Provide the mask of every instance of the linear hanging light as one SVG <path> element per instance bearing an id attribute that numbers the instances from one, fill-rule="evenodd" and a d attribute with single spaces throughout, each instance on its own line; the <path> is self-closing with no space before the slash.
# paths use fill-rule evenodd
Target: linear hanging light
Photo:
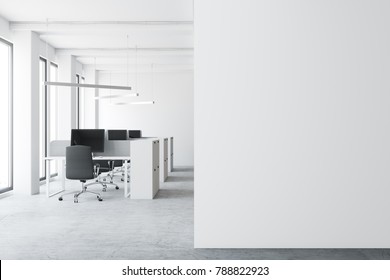
<path id="1" fill-rule="evenodd" d="M 136 101 L 134 102 L 118 102 L 110 103 L 110 105 L 148 105 L 156 103 L 153 101 Z"/>
<path id="2" fill-rule="evenodd" d="M 146 105 L 153 104 L 156 102 L 154 101 L 134 101 L 136 102 L 132 102 L 129 104 L 136 105 Z"/>
<path id="3" fill-rule="evenodd" d="M 151 101 L 142 101 L 124 102 L 125 101 L 119 102 L 115 102 L 109 104 L 113 105 L 151 105 L 155 104 L 155 101 L 153 100 Z M 154 64 L 151 64 L 151 79 L 152 93 L 153 98 L 154 96 Z M 136 83 L 136 88 L 137 86 L 137 81 Z M 138 89 L 137 90 L 138 92 Z"/>
<path id="4" fill-rule="evenodd" d="M 43 83 L 48 86 L 56 86 L 75 87 L 94 88 L 108 89 L 121 90 L 130 90 L 133 88 L 126 86 L 114 86 L 110 85 L 92 84 L 82 84 L 76 83 L 58 82 L 48 82 Z"/>
<path id="5" fill-rule="evenodd" d="M 127 97 L 136 97 L 140 95 L 137 93 L 130 93 L 128 94 L 119 94 L 111 95 L 99 96 L 95 96 L 94 98 L 95 100 L 104 99 L 114 98 Z"/>
<path id="6" fill-rule="evenodd" d="M 129 86 L 114 86 L 110 85 L 90 84 L 81 84 L 77 83 L 59 82 L 53 82 L 45 81 L 44 85 L 47 86 L 57 86 L 72 87 L 76 87 L 81 88 L 79 87 L 88 88 L 106 89 L 123 90 L 129 90 L 133 89 Z M 47 40 L 46 41 L 46 55 L 48 59 L 48 57 Z M 48 19 L 46 19 L 47 31 L 48 29 L 48 23 L 49 25 Z M 96 64 L 96 60 L 95 59 L 95 64 Z M 96 65 L 95 66 L 96 69 Z"/>

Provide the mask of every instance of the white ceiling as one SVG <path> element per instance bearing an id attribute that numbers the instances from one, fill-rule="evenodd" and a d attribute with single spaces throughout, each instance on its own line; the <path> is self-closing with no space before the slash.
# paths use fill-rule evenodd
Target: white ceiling
<path id="1" fill-rule="evenodd" d="M 0 15 L 10 21 L 44 21 L 47 19 L 54 21 L 193 21 L 193 0 L 81 0 L 20 0 L 0 0 Z"/>
<path id="2" fill-rule="evenodd" d="M 0 0 L 0 15 L 10 22 L 11 30 L 31 30 L 40 34 L 42 40 L 47 42 L 57 49 L 58 54 L 75 55 L 80 62 L 86 65 L 93 64 L 96 59 L 101 70 L 125 69 L 128 62 L 135 64 L 131 57 L 136 45 L 139 50 L 138 63 L 146 65 L 152 63 L 159 64 L 162 68 L 164 64 L 172 68 L 172 65 L 182 66 L 187 69 L 192 64 L 193 48 L 193 0 L 80 0 L 37 0 L 33 1 L 25 0 Z"/>

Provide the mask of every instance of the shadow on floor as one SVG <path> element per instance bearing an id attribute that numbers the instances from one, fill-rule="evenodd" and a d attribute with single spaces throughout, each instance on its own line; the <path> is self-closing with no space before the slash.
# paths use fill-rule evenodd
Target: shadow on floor
<path id="1" fill-rule="evenodd" d="M 263 259 L 272 260 L 360 260 L 373 259 L 386 260 L 390 259 L 390 249 L 193 249 L 198 259 L 228 259 L 251 260 L 259 260 Z"/>
<path id="2" fill-rule="evenodd" d="M 167 180 L 164 182 L 192 182 L 194 179 L 192 177 L 176 176 L 168 176 Z"/>
<path id="3" fill-rule="evenodd" d="M 192 167 L 176 167 L 172 169 L 172 172 L 190 172 L 194 171 L 194 168 Z"/>
<path id="4" fill-rule="evenodd" d="M 193 190 L 189 190 L 183 189 L 185 190 L 175 189 L 160 189 L 155 198 L 156 199 L 176 199 L 189 198 L 193 198 Z"/>

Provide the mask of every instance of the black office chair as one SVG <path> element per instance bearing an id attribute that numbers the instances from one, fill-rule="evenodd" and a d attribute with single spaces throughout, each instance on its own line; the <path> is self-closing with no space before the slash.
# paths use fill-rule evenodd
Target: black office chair
<path id="1" fill-rule="evenodd" d="M 102 192 L 106 192 L 107 188 L 107 184 L 112 185 L 118 190 L 119 186 L 113 182 L 113 179 L 115 175 L 116 172 L 117 174 L 116 168 L 124 166 L 121 160 L 95 160 L 93 161 L 94 165 L 98 166 L 98 171 L 97 173 L 98 177 L 96 178 L 96 182 L 100 182 L 103 186 Z"/>
<path id="2" fill-rule="evenodd" d="M 58 198 L 61 202 L 64 195 L 74 194 L 74 202 L 78 204 L 78 198 L 81 194 L 86 193 L 90 193 L 96 195 L 98 200 L 101 201 L 103 200 L 99 193 L 88 191 L 86 187 L 94 184 L 98 184 L 103 185 L 99 182 L 96 182 L 85 184 L 87 180 L 91 180 L 96 178 L 98 171 L 96 166 L 94 166 L 92 159 L 91 147 L 87 146 L 76 145 L 67 147 L 66 148 L 66 178 L 73 180 L 79 180 L 82 184 L 82 190 L 68 193 L 62 195 Z"/>
<path id="3" fill-rule="evenodd" d="M 131 130 L 127 131 L 129 132 L 129 138 L 142 138 L 142 134 L 141 130 Z"/>
<path id="4" fill-rule="evenodd" d="M 124 181 L 124 162 L 120 160 L 95 160 L 94 163 L 100 167 L 100 172 L 97 181 L 100 181 L 103 185 L 103 192 L 105 192 L 107 188 L 107 184 L 114 185 L 116 189 L 119 189 L 118 185 L 114 183 L 114 177 L 120 173 L 121 181 Z M 112 141 L 119 140 L 128 140 L 131 135 L 131 131 L 129 131 L 129 138 L 127 134 L 128 130 L 118 129 L 112 130 L 107 130 L 108 140 Z M 135 136 L 140 137 L 141 133 L 138 129 Z M 128 173 L 127 178 L 129 183 L 130 178 Z"/>

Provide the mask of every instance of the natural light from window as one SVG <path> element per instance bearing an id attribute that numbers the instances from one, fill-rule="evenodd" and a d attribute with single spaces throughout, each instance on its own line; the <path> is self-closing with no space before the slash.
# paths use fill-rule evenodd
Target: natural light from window
<path id="1" fill-rule="evenodd" d="M 10 148 L 9 143 L 9 126 L 10 122 L 9 113 L 9 104 L 10 82 L 10 62 L 11 64 L 10 58 L 11 46 L 1 41 L 0 42 L 0 93 L 1 97 L 0 108 L 0 131 L 2 132 L 2 136 L 0 138 L 0 192 L 10 187 L 9 173 L 10 171 L 10 154 L 9 152 Z"/>

